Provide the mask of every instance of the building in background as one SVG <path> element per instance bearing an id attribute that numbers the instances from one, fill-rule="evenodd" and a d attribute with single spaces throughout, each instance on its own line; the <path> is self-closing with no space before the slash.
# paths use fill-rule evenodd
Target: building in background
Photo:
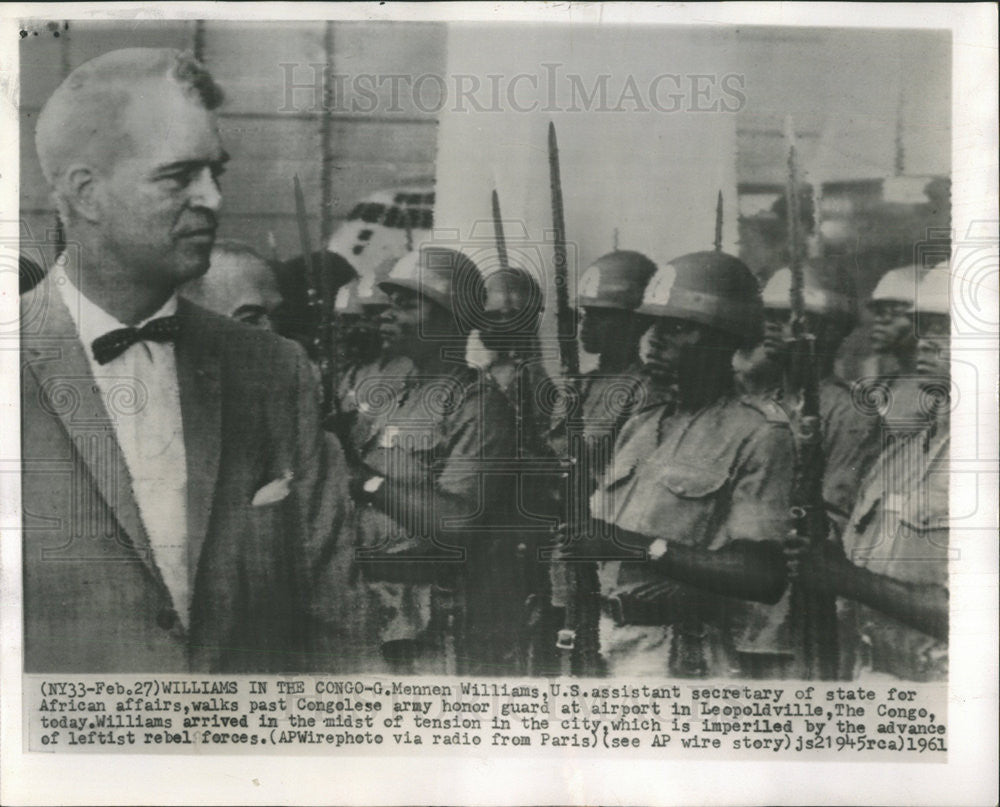
<path id="1" fill-rule="evenodd" d="M 592 38 L 597 54 L 579 80 L 577 99 L 586 100 L 606 73 L 613 106 L 633 75 L 641 96 L 653 76 L 675 74 L 717 89 L 728 75 L 733 135 L 703 143 L 699 155 L 681 142 L 657 143 L 657 113 L 644 113 L 648 128 L 623 166 L 645 166 L 646 172 L 602 170 L 606 154 L 574 125 L 583 115 L 562 114 L 558 123 L 566 187 L 571 241 L 594 241 L 593 251 L 607 252 L 618 228 L 622 249 L 637 248 L 651 228 L 622 215 L 622 196 L 630 193 L 654 206 L 647 219 L 685 218 L 693 207 L 711 212 L 719 186 L 727 188 L 725 240 L 763 279 L 786 262 L 783 194 L 786 171 L 783 125 L 786 115 L 795 119 L 803 181 L 821 190 L 819 210 L 825 248 L 842 255 L 864 300 L 884 270 L 920 259 L 914 252 L 930 250 L 934 264 L 948 253 L 951 110 L 951 44 L 948 32 L 809 28 L 662 29 L 681 49 L 644 45 L 645 30 L 629 39 L 629 47 L 602 58 L 602 37 L 613 43 L 618 33 L 608 27 L 596 38 L 577 28 L 544 25 L 544 37 L 517 26 L 492 27 L 485 37 L 473 27 L 439 23 L 167 21 L 41 21 L 29 26 L 20 46 L 21 210 L 22 238 L 36 264 L 50 265 L 60 235 L 32 143 L 39 107 L 69 71 L 89 58 L 124 45 L 178 47 L 192 50 L 207 63 L 228 94 L 220 115 L 224 141 L 233 158 L 223 180 L 225 197 L 219 236 L 248 241 L 269 256 L 284 259 L 301 254 L 291 177 L 302 181 L 314 246 L 327 244 L 360 200 L 387 188 L 436 185 L 439 204 L 462 209 L 453 190 L 466 183 L 486 211 L 491 189 L 499 185 L 505 217 L 531 210 L 532 226 L 548 227 L 548 210 L 527 205 L 530 190 L 547 186 L 544 164 L 511 165 L 519 149 L 499 139 L 493 153 L 471 151 L 455 162 L 464 172 L 456 178 L 444 163 L 452 158 L 448 129 L 478 121 L 496 127 L 504 116 L 467 103 L 464 117 L 455 113 L 462 89 L 479 80 L 478 100 L 488 96 L 488 73 L 535 75 L 542 87 L 561 58 L 564 82 L 572 64 L 573 43 Z M 704 111 L 663 112 L 662 133 L 680 131 L 676 118 L 721 117 Z M 543 132 L 549 118 L 544 111 L 522 116 L 521 129 Z M 673 229 L 711 244 L 711 220 L 702 229 L 679 225 Z M 597 128 L 623 128 L 628 111 L 606 113 Z M 844 345 L 850 356 L 865 352 L 863 332 Z M 694 247 L 665 243 L 661 259 Z M 701 173 L 697 195 L 680 178 Z M 725 38 L 725 48 L 711 50 L 711 38 Z M 578 254 L 581 266 L 596 255 Z M 674 86 L 661 80 L 662 94 Z"/>

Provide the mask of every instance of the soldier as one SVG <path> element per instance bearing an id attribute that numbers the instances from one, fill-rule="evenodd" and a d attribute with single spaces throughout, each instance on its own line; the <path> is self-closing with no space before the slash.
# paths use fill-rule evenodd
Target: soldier
<path id="1" fill-rule="evenodd" d="M 877 378 L 869 387 L 868 398 L 876 406 L 885 426 L 892 428 L 920 428 L 920 415 L 917 404 L 920 393 L 920 383 L 915 374 L 916 344 L 913 321 L 913 301 L 920 274 L 918 267 L 908 266 L 889 271 L 880 279 L 866 307 L 871 314 L 871 348 L 878 363 Z"/>
<path id="2" fill-rule="evenodd" d="M 416 185 L 376 191 L 358 202 L 331 236 L 324 249 L 314 251 L 308 260 L 302 254 L 278 264 L 277 271 L 283 302 L 273 317 L 277 333 L 302 343 L 314 360 L 320 360 L 317 338 L 323 305 L 333 304 L 334 300 L 317 299 L 323 288 L 322 278 L 310 276 L 310 266 L 324 275 L 333 295 L 342 286 L 355 278 L 369 276 L 384 262 L 390 266 L 429 235 L 433 220 L 434 192 L 430 186 Z"/>
<path id="3" fill-rule="evenodd" d="M 743 649 L 741 631 L 746 605 L 736 597 L 776 603 L 785 588 L 778 536 L 785 534 L 795 449 L 786 414 L 775 403 L 735 395 L 731 364 L 736 349 L 759 339 L 762 323 L 759 289 L 749 269 L 736 258 L 717 251 L 687 254 L 660 268 L 647 287 L 638 313 L 655 317 L 647 359 L 648 375 L 663 387 L 676 387 L 677 400 L 648 407 L 632 416 L 621 431 L 611 463 L 591 501 L 592 516 L 608 537 L 645 552 L 645 559 L 622 561 L 617 580 L 603 592 L 613 619 L 601 619 L 601 648 L 613 675 L 728 676 L 738 672 L 736 650 Z"/>
<path id="4" fill-rule="evenodd" d="M 340 436 L 353 476 L 366 474 L 361 455 L 381 424 L 379 414 L 386 402 L 399 398 L 416 371 L 411 359 L 383 350 L 379 327 L 382 313 L 389 307 L 389 298 L 376 284 L 386 279 L 395 261 L 390 259 L 339 289 L 334 306 L 343 372 L 338 385 L 336 414 L 327 420 L 327 427 Z M 346 632 L 343 638 L 351 670 L 376 671 L 387 665 L 389 670 L 406 673 L 412 665 L 412 644 L 417 634 L 407 616 L 422 593 L 409 584 L 373 580 L 361 581 L 354 560 L 356 546 L 338 547 L 341 555 L 337 567 L 347 574 L 342 581 L 342 588 L 349 607 L 344 608 Z"/>
<path id="5" fill-rule="evenodd" d="M 315 250 L 309 259 L 301 254 L 290 259 L 275 263 L 274 268 L 282 301 L 270 315 L 275 331 L 280 335 L 298 342 L 305 348 L 313 361 L 320 362 L 321 345 L 317 338 L 320 328 L 322 304 L 332 305 L 333 300 L 325 301 L 321 299 L 320 293 L 323 287 L 320 277 L 311 277 L 309 271 L 310 264 L 316 268 L 316 273 L 325 276 L 333 293 L 357 276 L 355 269 L 343 256 L 326 250 Z"/>
<path id="6" fill-rule="evenodd" d="M 815 351 L 819 381 L 819 402 L 824 463 L 823 494 L 827 514 L 836 536 L 840 535 L 854 504 L 861 481 L 879 452 L 880 424 L 879 418 L 861 411 L 853 400 L 850 387 L 834 373 L 834 361 L 841 343 L 856 323 L 852 296 L 830 263 L 814 257 L 803 269 L 806 330 L 816 338 Z M 784 408 L 791 420 L 797 417 L 798 390 L 788 388 L 791 378 L 791 355 L 788 347 L 791 336 L 790 269 L 777 270 L 763 289 L 765 329 L 760 362 L 747 368 L 744 377 L 759 385 L 766 380 L 769 384 L 758 392 Z M 796 655 L 789 627 L 789 599 L 787 595 L 774 607 L 754 607 L 746 635 L 754 637 L 742 662 L 747 674 L 759 678 L 784 678 L 796 675 Z"/>
<path id="7" fill-rule="evenodd" d="M 545 407 L 556 387 L 544 368 L 544 355 L 537 337 L 545 304 L 540 286 L 531 273 L 518 267 L 503 267 L 485 277 L 485 301 L 481 327 L 470 336 L 467 358 L 471 365 L 482 367 L 507 397 L 516 414 L 519 513 L 528 513 L 523 526 L 531 528 L 531 516 L 554 519 L 559 517 L 565 506 L 563 501 L 565 469 L 549 440 L 551 412 Z M 536 554 L 529 556 L 525 552 L 522 574 L 530 591 L 524 618 L 528 625 L 523 643 L 524 672 L 534 675 L 555 672 L 557 631 L 563 626 L 563 615 L 552 610 L 549 581 Z M 537 542 L 528 542 L 537 550 Z"/>
<path id="8" fill-rule="evenodd" d="M 364 417 L 370 408 L 377 408 L 377 401 L 370 401 L 371 396 L 377 398 L 385 383 L 398 392 L 404 382 L 414 371 L 412 360 L 405 356 L 393 354 L 384 349 L 379 331 L 379 325 L 382 314 L 389 306 L 389 297 L 377 285 L 386 279 L 397 259 L 392 259 L 339 289 L 334 306 L 342 355 L 341 372 L 337 392 L 339 422 L 334 428 L 348 447 L 356 446 L 365 439 L 370 418 Z M 361 429 L 359 434 L 354 433 L 355 428 Z"/>
<path id="9" fill-rule="evenodd" d="M 919 681 L 947 680 L 948 592 L 948 505 L 949 389 L 950 275 L 945 265 L 928 272 L 917 289 L 917 359 L 914 366 L 922 384 L 926 426 L 923 431 L 906 434 L 893 433 L 865 481 L 843 538 L 843 552 L 830 543 L 817 552 L 808 552 L 797 542 L 789 547 L 789 573 L 806 585 L 820 587 L 850 601 L 841 614 L 846 634 L 855 640 L 842 646 L 842 655 L 853 663 L 853 676 L 862 680 L 899 679 Z"/>
<path id="10" fill-rule="evenodd" d="M 543 365 L 543 357 L 538 338 L 538 332 L 544 307 L 540 286 L 531 273 L 518 267 L 509 267 L 490 273 L 485 279 L 485 301 L 481 327 L 470 335 L 467 357 L 472 365 L 484 367 L 499 388 L 507 395 L 518 416 L 521 453 L 536 454 L 541 450 L 548 429 L 538 404 L 538 394 L 543 387 L 551 383 Z"/>
<path id="11" fill-rule="evenodd" d="M 338 382 L 337 396 L 339 401 L 345 391 L 341 387 L 346 377 L 350 372 L 375 360 L 380 354 L 380 338 L 378 334 L 378 316 L 380 309 L 376 306 L 370 316 L 368 310 L 360 304 L 358 291 L 361 280 L 356 277 L 343 285 L 337 291 L 334 304 L 334 324 L 339 355 L 341 373 Z"/>
<path id="12" fill-rule="evenodd" d="M 572 446 L 578 474 L 586 478 L 584 493 L 589 496 L 610 459 L 618 432 L 633 412 L 664 398 L 651 394 L 656 388 L 654 381 L 644 376 L 638 345 L 651 320 L 634 312 L 642 302 L 643 291 L 656 270 L 655 264 L 640 252 L 616 250 L 600 258 L 584 271 L 579 284 L 578 302 L 584 313 L 580 334 L 583 350 L 598 356 L 598 367 L 579 380 L 580 401 L 573 413 L 555 424 L 550 438 L 558 456 L 567 456 Z M 613 586 L 618 576 L 618 562 L 608 560 L 597 570 L 557 563 L 551 569 L 553 617 L 564 629 L 564 636 L 573 636 L 572 649 L 561 639 L 563 666 L 582 675 L 605 671 L 597 651 L 587 645 L 597 645 L 597 592 L 604 578 L 606 587 Z"/>
<path id="13" fill-rule="evenodd" d="M 804 267 L 804 293 L 807 332 L 816 336 L 815 349 L 818 366 L 821 423 L 823 435 L 824 477 L 824 497 L 828 514 L 836 525 L 843 526 L 853 506 L 859 484 L 879 451 L 879 422 L 877 418 L 860 410 L 853 401 L 849 384 L 835 373 L 834 364 L 840 345 L 856 324 L 856 317 L 853 297 L 829 265 L 824 266 L 815 259 Z M 790 298 L 791 272 L 786 268 L 775 273 L 762 291 L 765 322 L 764 357 L 778 367 L 780 375 L 764 393 L 782 406 L 791 418 L 795 417 L 795 391 L 786 388 L 790 358 L 787 347 L 791 334 L 790 318 L 791 312 Z"/>
<path id="14" fill-rule="evenodd" d="M 519 672 L 520 629 L 528 588 L 523 577 L 523 549 L 514 530 L 502 535 L 497 525 L 509 524 L 513 505 L 509 466 L 516 453 L 516 414 L 509 401 L 488 376 L 481 375 L 464 363 L 464 343 L 482 300 L 482 279 L 475 265 L 462 254 L 448 249 L 426 246 L 400 260 L 380 287 L 391 298 L 381 326 L 384 349 L 411 359 L 417 370 L 398 395 L 371 413 L 379 420 L 371 438 L 359 449 L 365 473 L 354 487 L 361 506 L 359 527 L 362 549 L 357 562 L 368 579 L 410 583 L 411 598 L 393 618 L 406 626 L 408 639 L 393 647 L 395 670 L 497 674 Z M 490 463 L 506 458 L 508 473 L 490 474 Z"/>
<path id="15" fill-rule="evenodd" d="M 598 356 L 598 367 L 582 379 L 579 421 L 586 446 L 587 473 L 595 481 L 609 461 L 617 432 L 636 406 L 641 406 L 647 397 L 639 353 L 640 338 L 649 325 L 649 320 L 634 313 L 642 301 L 643 291 L 656 270 L 656 264 L 637 251 L 616 250 L 601 257 L 583 273 L 579 286 L 578 301 L 584 312 L 580 335 L 583 350 Z"/>

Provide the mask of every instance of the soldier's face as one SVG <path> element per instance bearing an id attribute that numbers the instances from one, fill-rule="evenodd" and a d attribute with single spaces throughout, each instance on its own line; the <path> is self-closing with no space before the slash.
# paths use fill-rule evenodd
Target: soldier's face
<path id="1" fill-rule="evenodd" d="M 583 310 L 584 314 L 580 330 L 581 345 L 586 352 L 596 354 L 604 352 L 608 345 L 610 340 L 617 339 L 629 338 L 628 318 L 630 314 L 612 309 L 586 306 Z"/>
<path id="2" fill-rule="evenodd" d="M 122 114 L 123 143 L 112 163 L 96 175 L 95 198 L 102 249 L 138 283 L 163 288 L 173 288 L 207 271 L 216 229 L 216 214 L 222 201 L 218 178 L 228 157 L 222 148 L 214 115 L 186 96 L 168 80 L 145 85 Z"/>
<path id="3" fill-rule="evenodd" d="M 913 318 L 910 306 L 890 301 L 884 301 L 871 304 L 870 309 L 872 317 L 871 346 L 874 352 L 882 354 L 898 354 L 912 351 L 916 343 L 913 326 Z"/>
<path id="4" fill-rule="evenodd" d="M 440 343 L 436 340 L 428 338 L 428 334 L 442 335 L 450 324 L 450 313 L 415 291 L 401 288 L 394 288 L 388 292 L 391 305 L 381 314 L 379 328 L 383 350 L 390 355 L 406 356 L 418 362 L 439 351 Z"/>
<path id="5" fill-rule="evenodd" d="M 697 375 L 698 368 L 704 365 L 708 358 L 705 354 L 706 348 L 711 349 L 708 343 L 706 330 L 698 324 L 686 320 L 671 318 L 658 318 L 650 330 L 647 352 L 644 357 L 645 371 L 653 379 L 657 386 L 668 386 L 680 383 L 685 378 L 691 378 Z"/>
<path id="6" fill-rule="evenodd" d="M 942 314 L 923 314 L 918 316 L 917 329 L 919 336 L 917 348 L 916 370 L 919 375 L 947 378 L 950 372 L 950 317 Z"/>

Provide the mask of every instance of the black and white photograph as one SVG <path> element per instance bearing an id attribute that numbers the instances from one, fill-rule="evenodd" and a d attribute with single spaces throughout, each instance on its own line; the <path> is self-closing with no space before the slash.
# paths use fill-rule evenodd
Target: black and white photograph
<path id="1" fill-rule="evenodd" d="M 883 11 L 861 4 L 750 4 L 638 8 L 643 4 L 432 4 L 428 10 L 391 4 L 174 5 L 152 14 L 136 4 L 18 7 L 5 14 L 5 127 L 11 133 L 1 247 L 6 420 L 3 445 L 4 697 L 16 689 L 17 732 L 3 737 L 51 765 L 75 752 L 198 755 L 207 772 L 214 755 L 339 757 L 340 771 L 387 754 L 452 753 L 574 766 L 565 784 L 507 780 L 487 789 L 365 791 L 360 783 L 306 796 L 240 790 L 238 803 L 851 803 L 892 803 L 885 781 L 863 790 L 828 766 L 869 761 L 915 772 L 904 802 L 943 798 L 915 786 L 938 768 L 965 781 L 951 803 L 986 803 L 996 775 L 995 731 L 970 725 L 966 699 L 978 696 L 996 727 L 997 82 L 958 32 L 977 26 L 996 51 L 996 7 L 958 3 L 954 28 L 941 5 Z M 824 765 L 834 783 L 796 774 L 797 789 L 656 788 L 655 764 L 793 761 Z M 569 784 L 591 763 L 634 759 L 639 780 L 618 791 Z M 161 803 L 200 801 L 181 783 Z M 984 760 L 956 752 L 978 734 Z"/>

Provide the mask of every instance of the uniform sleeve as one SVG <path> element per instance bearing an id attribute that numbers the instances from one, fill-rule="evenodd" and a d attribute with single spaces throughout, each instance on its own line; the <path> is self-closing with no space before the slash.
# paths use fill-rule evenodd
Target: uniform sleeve
<path id="1" fill-rule="evenodd" d="M 714 549 L 737 540 L 766 541 L 781 541 L 787 531 L 790 522 L 789 510 L 795 460 L 794 441 L 790 431 L 787 427 L 768 424 L 753 434 L 744 446 L 737 463 L 734 475 L 731 505 L 723 530 L 722 541 L 716 541 Z"/>
<path id="2" fill-rule="evenodd" d="M 824 425 L 824 435 L 825 467 L 823 485 L 823 493 L 831 519 L 837 527 L 837 534 L 841 533 L 857 497 L 862 481 L 877 457 L 881 447 L 879 428 L 879 420 L 856 411 L 847 403 L 840 403 L 832 408 Z"/>
<path id="3" fill-rule="evenodd" d="M 445 441 L 445 451 L 441 461 L 437 484 L 439 490 L 472 503 L 478 502 L 483 485 L 489 483 L 489 465 L 492 460 L 516 457 L 516 419 L 514 409 L 499 391 L 487 387 L 467 396 L 449 423 Z"/>
<path id="4" fill-rule="evenodd" d="M 326 567 L 332 562 L 336 543 L 351 540 L 344 534 L 349 528 L 350 502 L 347 487 L 349 477 L 343 451 L 336 437 L 322 429 L 320 423 L 320 391 L 310 364 L 302 348 L 296 348 L 295 380 L 297 395 L 296 430 L 297 440 L 294 484 L 296 515 L 305 586 L 308 596 L 307 608 L 321 613 L 326 610 L 322 580 L 327 579 Z"/>

